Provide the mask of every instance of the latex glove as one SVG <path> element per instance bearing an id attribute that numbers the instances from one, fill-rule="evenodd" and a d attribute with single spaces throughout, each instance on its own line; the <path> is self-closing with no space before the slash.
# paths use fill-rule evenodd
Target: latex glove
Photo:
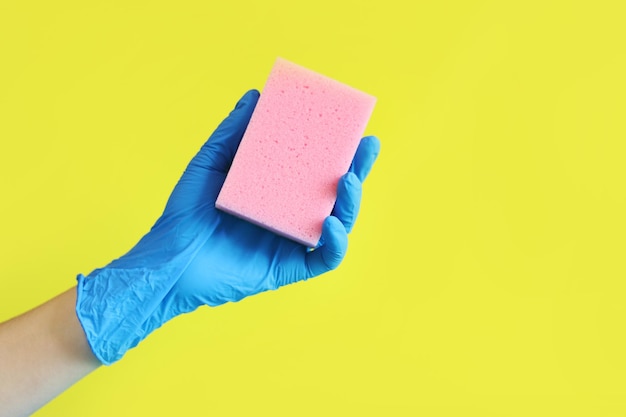
<path id="1" fill-rule="evenodd" d="M 345 256 L 347 245 L 347 234 L 355 222 L 361 198 L 361 184 L 370 170 L 379 151 L 379 141 L 374 136 L 362 139 L 348 173 L 339 180 L 337 200 L 332 215 L 325 219 L 320 245 L 313 250 L 216 209 L 215 202 L 259 96 L 255 89 L 245 94 L 230 114 L 219 126 L 190 163 L 170 196 L 164 212 L 149 232 L 127 254 L 87 276 L 79 275 L 76 311 L 94 354 L 103 364 L 110 364 L 120 359 L 127 350 L 135 346 L 152 331 L 176 315 L 192 311 L 203 305 L 215 306 L 322 274 L 337 267 Z"/>

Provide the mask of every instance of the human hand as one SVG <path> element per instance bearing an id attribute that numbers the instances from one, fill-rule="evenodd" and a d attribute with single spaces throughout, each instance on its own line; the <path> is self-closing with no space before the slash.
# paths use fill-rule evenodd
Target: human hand
<path id="1" fill-rule="evenodd" d="M 371 136 L 362 139 L 349 170 L 338 182 L 336 203 L 332 213 L 324 222 L 320 244 L 314 250 L 214 208 L 215 202 L 260 94 L 253 89 L 245 94 L 231 113 L 220 125 L 190 163 L 170 196 L 164 212 L 149 232 L 125 255 L 86 277 L 79 275 L 77 313 L 94 353 L 105 365 L 114 362 L 151 332 L 176 315 L 192 311 L 202 305 L 216 306 L 229 301 L 237 301 L 247 296 L 320 275 L 337 267 L 344 257 L 347 249 L 347 233 L 352 229 L 359 210 L 362 182 L 368 174 L 381 147 L 377 138 Z"/>

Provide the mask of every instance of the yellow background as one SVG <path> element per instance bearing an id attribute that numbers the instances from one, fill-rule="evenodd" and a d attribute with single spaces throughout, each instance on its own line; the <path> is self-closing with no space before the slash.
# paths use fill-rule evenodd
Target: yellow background
<path id="1" fill-rule="evenodd" d="M 325 0 L 306 3 L 291 1 L 0 2 L 0 321 L 21 313 L 73 285 L 76 273 L 87 273 L 126 252 L 154 223 L 186 164 L 244 91 L 262 86 L 277 55 L 284 57 L 379 97 L 367 133 L 380 136 L 383 151 L 366 185 L 361 215 L 351 238 L 349 254 L 339 269 L 320 278 L 213 309 L 205 308 L 170 322 L 113 366 L 98 370 L 35 415 L 39 416 L 202 416 L 217 415 L 304 416 L 385 415 L 408 416 L 626 416 L 626 221 L 626 76 L 626 12 L 622 1 L 351 1 Z"/>

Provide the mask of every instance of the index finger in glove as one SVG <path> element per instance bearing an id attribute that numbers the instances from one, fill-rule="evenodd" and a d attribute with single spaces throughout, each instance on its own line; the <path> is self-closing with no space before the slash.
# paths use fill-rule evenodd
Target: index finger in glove
<path id="1" fill-rule="evenodd" d="M 349 172 L 353 172 L 362 183 L 368 175 L 380 151 L 380 142 L 378 138 L 374 136 L 367 136 L 362 138 L 360 142 L 350 167 Z"/>
<path id="2" fill-rule="evenodd" d="M 226 119 L 225 118 L 202 147 L 192 162 L 195 166 L 226 173 L 229 169 L 240 142 L 246 129 L 260 95 L 257 90 L 251 90 L 246 93 L 242 97 Z"/>
<path id="3" fill-rule="evenodd" d="M 340 178 L 337 188 L 337 198 L 334 207 L 332 211 L 332 215 L 338 218 L 342 223 L 349 234 L 353 227 L 359 212 L 362 193 L 362 185 L 356 174 L 349 172 Z"/>

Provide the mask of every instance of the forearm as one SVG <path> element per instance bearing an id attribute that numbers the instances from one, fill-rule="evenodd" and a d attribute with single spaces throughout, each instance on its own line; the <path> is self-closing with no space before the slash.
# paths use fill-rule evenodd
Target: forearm
<path id="1" fill-rule="evenodd" d="M 100 362 L 95 358 L 88 345 L 82 328 L 75 314 L 76 288 L 72 288 L 47 302 L 26 313 L 0 325 L 0 417 L 29 415 L 86 375 L 100 366 Z"/>

